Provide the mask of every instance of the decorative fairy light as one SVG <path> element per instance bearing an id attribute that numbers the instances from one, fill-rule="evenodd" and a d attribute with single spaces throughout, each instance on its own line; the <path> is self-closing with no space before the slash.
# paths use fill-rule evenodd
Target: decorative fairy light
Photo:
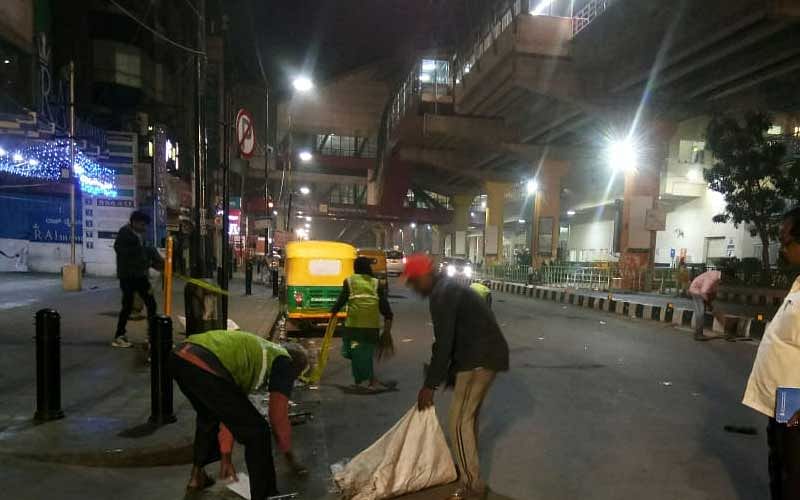
<path id="1" fill-rule="evenodd" d="M 10 150 L 0 146 L 0 172 L 5 172 L 20 176 L 55 181 L 62 177 L 62 171 L 68 169 L 70 161 L 69 146 L 69 140 L 62 139 L 58 140 L 23 144 L 19 149 Z M 118 196 L 114 183 L 115 177 L 112 170 L 101 165 L 76 148 L 73 172 L 80 182 L 81 190 L 89 195 Z"/>

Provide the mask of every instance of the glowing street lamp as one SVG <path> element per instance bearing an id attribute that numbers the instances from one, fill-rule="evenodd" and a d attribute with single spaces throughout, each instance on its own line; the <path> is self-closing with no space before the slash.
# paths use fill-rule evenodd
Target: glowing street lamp
<path id="1" fill-rule="evenodd" d="M 313 155 L 308 151 L 301 151 L 298 156 L 301 161 L 306 163 L 311 161 L 313 159 Z"/>
<path id="2" fill-rule="evenodd" d="M 311 79 L 305 76 L 297 76 L 293 81 L 293 86 L 295 90 L 301 93 L 306 93 L 310 91 L 315 87 Z"/>
<path id="3" fill-rule="evenodd" d="M 526 191 L 528 195 L 532 195 L 536 193 L 539 189 L 539 187 L 538 183 L 535 179 L 531 179 L 527 181 L 526 186 Z"/>
<path id="4" fill-rule="evenodd" d="M 306 186 L 302 186 L 299 190 L 302 195 L 308 195 L 310 192 L 310 188 Z"/>
<path id="5" fill-rule="evenodd" d="M 612 170 L 626 172 L 635 171 L 638 165 L 639 154 L 637 144 L 629 137 L 624 139 L 611 141 L 607 150 L 607 161 Z"/>

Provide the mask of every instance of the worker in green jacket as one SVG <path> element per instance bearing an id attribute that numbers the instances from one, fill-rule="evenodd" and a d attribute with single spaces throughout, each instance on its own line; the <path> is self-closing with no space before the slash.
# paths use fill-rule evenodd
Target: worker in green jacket
<path id="1" fill-rule="evenodd" d="M 307 368 L 308 362 L 305 350 L 297 344 L 277 344 L 250 333 L 239 331 L 213 330 L 205 333 L 193 335 L 173 350 L 171 357 L 172 375 L 197 413 L 192 475 L 186 493 L 195 493 L 213 484 L 213 480 L 204 472 L 204 466 L 218 460 L 222 460 L 221 477 L 236 476 L 230 459 L 234 439 L 244 445 L 252 499 L 263 500 L 278 494 L 271 445 L 271 433 L 295 473 L 303 473 L 304 469 L 297 463 L 291 450 L 291 429 L 288 412 L 293 383 Z M 249 400 L 248 394 L 257 391 L 263 387 L 269 392 L 269 423 Z"/>
<path id="2" fill-rule="evenodd" d="M 344 281 L 342 291 L 331 311 L 334 316 L 346 305 L 347 309 L 342 352 L 344 357 L 350 359 L 355 388 L 372 392 L 379 392 L 389 388 L 375 378 L 373 361 L 380 338 L 381 315 L 384 319 L 384 335 L 390 335 L 393 316 L 387 297 L 387 292 L 372 275 L 370 258 L 358 257 L 354 264 L 354 273 Z"/>
<path id="3" fill-rule="evenodd" d="M 491 308 L 492 302 L 492 298 L 490 286 L 490 281 L 486 280 L 482 282 L 475 282 L 470 285 L 470 288 L 478 294 L 485 301 L 487 305 Z"/>

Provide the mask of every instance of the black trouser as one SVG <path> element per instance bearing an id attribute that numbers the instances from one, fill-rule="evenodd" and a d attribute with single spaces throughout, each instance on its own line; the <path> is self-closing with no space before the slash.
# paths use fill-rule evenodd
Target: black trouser
<path id="1" fill-rule="evenodd" d="M 769 467 L 771 500 L 795 500 L 800 499 L 800 428 L 791 428 L 777 422 L 770 417 L 767 429 L 767 437 L 769 449 Z"/>
<path id="2" fill-rule="evenodd" d="M 127 322 L 132 311 L 134 299 L 134 294 L 138 294 L 143 300 L 147 308 L 148 326 L 155 315 L 157 306 L 154 298 L 152 294 L 150 283 L 147 277 L 127 277 L 125 278 L 120 278 L 120 287 L 122 291 L 122 308 L 119 314 L 116 332 L 116 337 L 125 335 Z"/>
<path id="3" fill-rule="evenodd" d="M 201 467 L 218 460 L 220 455 L 218 440 L 219 424 L 223 423 L 232 433 L 236 441 L 243 444 L 245 448 L 245 458 L 250 479 L 251 499 L 256 500 L 264 500 L 271 496 L 277 495 L 275 470 L 271 449 L 271 437 L 270 428 L 265 418 L 257 411 L 248 398 L 234 383 L 201 369 L 173 353 L 171 357 L 173 375 L 181 390 L 193 406 L 197 414 L 193 464 Z"/>

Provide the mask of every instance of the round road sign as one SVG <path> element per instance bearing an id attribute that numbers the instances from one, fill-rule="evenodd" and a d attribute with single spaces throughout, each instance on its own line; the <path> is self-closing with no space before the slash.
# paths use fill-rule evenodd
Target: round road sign
<path id="1" fill-rule="evenodd" d="M 243 108 L 237 112 L 236 119 L 236 133 L 239 150 L 242 157 L 247 158 L 252 157 L 255 147 L 255 140 L 254 121 L 250 112 Z"/>

